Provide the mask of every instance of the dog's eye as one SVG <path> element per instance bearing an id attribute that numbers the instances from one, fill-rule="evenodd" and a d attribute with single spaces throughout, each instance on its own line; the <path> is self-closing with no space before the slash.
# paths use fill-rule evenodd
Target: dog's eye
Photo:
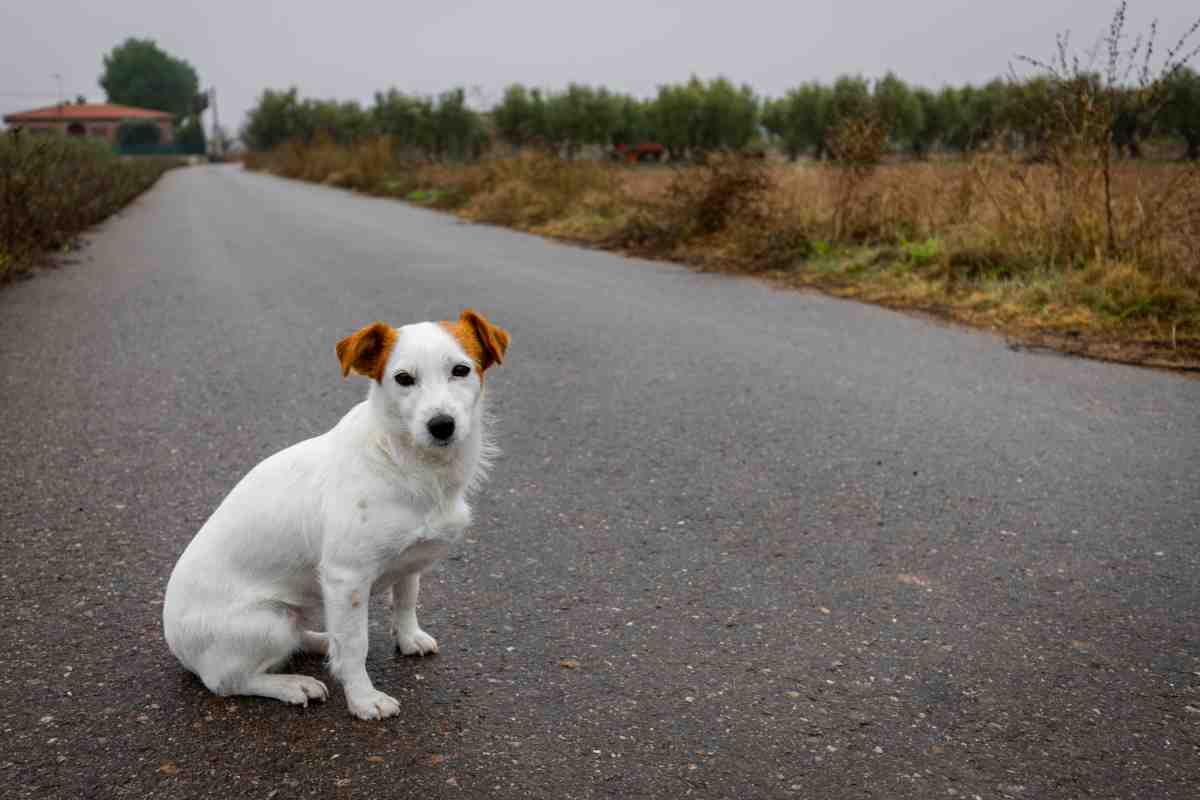
<path id="1" fill-rule="evenodd" d="M 395 376 L 396 383 L 404 387 L 411 387 L 416 383 L 415 378 L 410 374 L 406 372 L 398 372 Z"/>
<path id="2" fill-rule="evenodd" d="M 464 364 L 458 364 L 453 367 L 451 373 L 453 377 L 462 378 L 468 376 L 470 373 L 470 367 Z"/>

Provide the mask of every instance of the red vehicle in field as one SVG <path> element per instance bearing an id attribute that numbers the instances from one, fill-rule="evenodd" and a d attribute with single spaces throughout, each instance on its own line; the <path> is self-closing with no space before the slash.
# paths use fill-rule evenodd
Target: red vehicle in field
<path id="1" fill-rule="evenodd" d="M 666 155 L 666 148 L 658 143 L 650 142 L 646 142 L 631 146 L 619 144 L 614 147 L 612 154 L 613 159 L 627 164 L 644 163 L 655 163 L 661 161 Z"/>

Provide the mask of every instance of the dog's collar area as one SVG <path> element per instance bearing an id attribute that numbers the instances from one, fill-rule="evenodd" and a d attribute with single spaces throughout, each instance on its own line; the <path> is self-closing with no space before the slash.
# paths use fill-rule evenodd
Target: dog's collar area
<path id="1" fill-rule="evenodd" d="M 380 433 L 373 437 L 375 447 L 387 466 L 404 475 L 412 475 L 423 469 L 444 469 L 453 464 L 461 451 L 460 445 L 463 440 L 455 438 L 443 442 L 435 441 L 427 445 L 417 445 L 412 434 L 402 434 L 404 441 L 397 441 L 397 437 L 391 434 Z"/>

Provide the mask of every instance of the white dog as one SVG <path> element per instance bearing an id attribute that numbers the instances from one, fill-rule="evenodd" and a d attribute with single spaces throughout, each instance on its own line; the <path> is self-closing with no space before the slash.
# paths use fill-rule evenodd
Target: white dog
<path id="1" fill-rule="evenodd" d="M 326 654 L 332 674 L 343 684 L 349 710 L 362 719 L 378 719 L 398 714 L 398 701 L 373 687 L 365 667 L 368 644 L 368 599 L 373 591 L 392 590 L 391 632 L 402 654 L 437 653 L 437 641 L 419 627 L 415 613 L 421 573 L 443 556 L 471 521 L 466 497 L 480 479 L 490 454 L 483 404 L 483 372 L 503 359 L 510 336 L 469 309 L 456 322 L 422 323 L 393 328 L 377 321 L 336 344 L 344 376 L 354 371 L 372 379 L 366 400 L 353 408 L 332 430 L 272 455 L 253 468 L 233 489 L 186 548 L 168 581 L 163 610 L 165 638 L 172 653 L 216 695 L 260 695 L 299 705 L 328 696 L 324 683 L 303 675 L 270 673 L 297 651 Z"/>

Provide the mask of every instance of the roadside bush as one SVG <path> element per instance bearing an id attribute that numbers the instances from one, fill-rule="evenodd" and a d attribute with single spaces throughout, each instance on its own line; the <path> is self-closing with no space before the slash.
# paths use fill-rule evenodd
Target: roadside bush
<path id="1" fill-rule="evenodd" d="M 755 273 L 792 270 L 798 263 L 816 255 L 817 249 L 808 231 L 793 218 L 775 210 L 759 215 L 755 224 L 746 224 L 735 227 L 732 232 L 734 260 L 740 271 Z"/>
<path id="2" fill-rule="evenodd" d="M 755 217 L 761 212 L 764 199 L 774 186 L 769 172 L 760 162 L 744 158 L 734 154 L 723 153 L 709 155 L 700 166 L 678 171 L 672 180 L 668 192 L 671 202 L 670 209 L 690 232 L 701 235 L 710 235 L 720 232 L 735 220 L 744 220 Z"/>
<path id="3" fill-rule="evenodd" d="M 508 225 L 535 226 L 566 217 L 588 194 L 608 194 L 617 190 L 617 168 L 604 163 L 592 162 L 570 162 L 549 154 L 526 150 L 515 157 L 487 159 L 480 164 L 481 178 L 478 192 L 465 207 L 466 214 L 482 221 Z"/>
<path id="4" fill-rule="evenodd" d="M 18 130 L 0 135 L 0 282 L 27 270 L 40 253 L 66 247 L 81 232 L 117 211 L 156 182 L 164 172 L 183 163 L 180 159 L 166 158 L 120 159 L 105 143 L 53 135 L 32 135 Z"/>
<path id="5" fill-rule="evenodd" d="M 662 207 L 643 204 L 634 207 L 621 224 L 607 239 L 608 245 L 621 249 L 649 255 L 668 255 L 685 240 L 685 231 L 662 213 Z"/>
<path id="6" fill-rule="evenodd" d="M 757 246 L 750 243 L 766 228 L 778 231 L 787 225 L 767 224 L 772 219 L 771 198 L 775 185 L 771 172 L 761 161 L 744 158 L 735 153 L 711 153 L 698 165 L 673 170 L 663 190 L 641 197 L 634 195 L 626 197 L 630 207 L 608 239 L 610 244 L 650 255 L 667 256 L 692 240 L 709 239 L 729 231 L 743 243 L 734 247 L 735 251 L 745 253 L 754 251 Z"/>

